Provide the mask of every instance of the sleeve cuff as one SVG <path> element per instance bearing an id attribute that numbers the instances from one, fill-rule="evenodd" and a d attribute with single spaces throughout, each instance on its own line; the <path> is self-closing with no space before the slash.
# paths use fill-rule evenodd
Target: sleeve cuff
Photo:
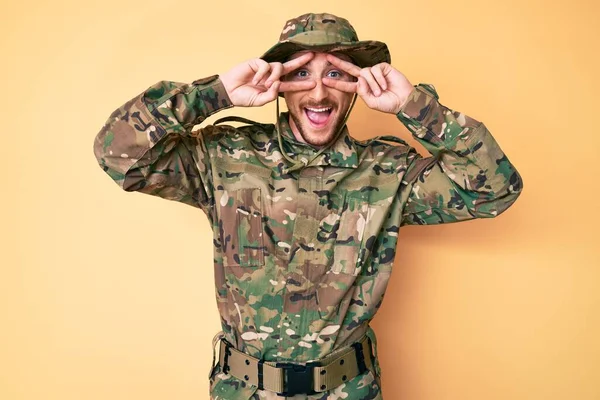
<path id="1" fill-rule="evenodd" d="M 223 84 L 221 80 L 218 75 L 213 75 L 208 77 L 198 79 L 192 82 L 192 85 L 197 87 L 198 91 L 201 93 L 205 93 L 209 91 L 217 95 L 219 102 L 217 110 L 233 107 L 233 105 Z"/>
<path id="2" fill-rule="evenodd" d="M 414 86 L 415 88 L 409 95 L 400 109 L 397 116 L 403 123 L 422 123 L 426 118 L 433 103 L 439 99 L 436 89 L 432 84 L 421 83 Z"/>

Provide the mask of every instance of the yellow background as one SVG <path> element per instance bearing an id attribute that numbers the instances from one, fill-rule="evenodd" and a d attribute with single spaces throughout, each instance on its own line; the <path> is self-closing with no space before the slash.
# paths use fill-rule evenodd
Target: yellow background
<path id="1" fill-rule="evenodd" d="M 600 400 L 600 283 L 598 187 L 599 3 L 581 0 L 483 2 L 479 0 L 383 1 L 121 1 L 109 0 L 95 3 L 76 1 L 4 1 L 0 7 L 1 97 L 2 249 L 0 259 L 0 398 L 10 400 L 207 399 L 207 373 L 211 359 L 210 339 L 219 328 L 212 283 L 211 235 L 205 215 L 191 207 L 142 195 L 122 192 L 98 167 L 92 151 L 93 138 L 113 110 L 160 79 L 185 82 L 223 71 L 248 58 L 258 56 L 274 43 L 286 19 L 309 11 L 334 13 L 350 19 L 362 39 L 379 39 L 390 45 L 393 63 L 413 83 L 434 83 L 442 103 L 484 122 L 522 174 L 525 188 L 519 201 L 500 218 L 436 227 L 407 227 L 401 231 L 396 266 L 382 309 L 373 323 L 380 339 L 384 392 L 387 400 L 493 399 Z M 408 133 L 393 116 L 376 113 L 359 102 L 349 122 L 352 133 L 359 138 L 394 133 L 407 139 Z M 274 104 L 258 109 L 235 109 L 226 111 L 264 121 L 273 121 Z"/>

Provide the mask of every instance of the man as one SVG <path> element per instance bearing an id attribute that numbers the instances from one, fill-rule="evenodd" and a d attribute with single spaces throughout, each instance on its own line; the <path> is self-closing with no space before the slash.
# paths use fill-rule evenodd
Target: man
<path id="1" fill-rule="evenodd" d="M 402 73 L 392 67 L 386 44 L 374 41 L 360 42 L 348 20 L 329 14 L 305 14 L 286 23 L 279 42 L 260 58 L 242 63 L 226 73 L 185 84 L 165 81 L 159 82 L 115 111 L 95 139 L 95 153 L 102 168 L 125 190 L 146 193 L 196 206 L 205 212 L 213 227 L 216 295 L 223 331 L 217 338 L 220 356 L 210 375 L 212 399 L 382 399 L 374 331 L 368 326 L 380 305 L 392 270 L 399 227 L 405 224 L 435 224 L 498 216 L 516 200 L 522 188 L 521 178 L 482 122 L 440 104 L 434 86 L 426 84 L 412 85 Z M 350 137 L 345 123 L 357 94 L 373 110 L 394 114 L 434 156 L 424 158 L 399 138 L 388 137 L 360 142 Z M 193 127 L 214 113 L 232 106 L 261 106 L 278 98 L 283 96 L 290 111 L 277 116 L 276 124 L 249 123 L 238 128 L 218 123 L 193 131 Z"/>

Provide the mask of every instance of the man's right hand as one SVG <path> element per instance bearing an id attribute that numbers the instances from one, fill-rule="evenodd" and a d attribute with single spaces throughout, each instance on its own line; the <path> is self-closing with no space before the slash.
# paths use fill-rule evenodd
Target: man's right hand
<path id="1" fill-rule="evenodd" d="M 250 60 L 236 66 L 226 73 L 221 75 L 220 78 L 234 107 L 235 106 L 250 107 L 261 106 L 270 102 L 276 99 L 279 92 L 292 91 L 309 90 L 315 87 L 316 83 L 314 80 L 296 81 L 280 81 L 281 77 L 299 68 L 307 63 L 314 57 L 314 53 L 310 52 L 284 63 L 276 62 L 269 63 L 259 58 Z"/>

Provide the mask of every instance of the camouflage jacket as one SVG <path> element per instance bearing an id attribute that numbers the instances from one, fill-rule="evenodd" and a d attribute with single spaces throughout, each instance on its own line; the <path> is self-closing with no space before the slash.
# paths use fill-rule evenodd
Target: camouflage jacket
<path id="1" fill-rule="evenodd" d="M 287 114 L 281 114 L 282 148 L 274 124 L 255 124 L 239 127 L 212 125 L 193 131 L 193 127 L 214 113 L 232 106 L 220 80 L 216 76 L 185 84 L 162 80 L 114 111 L 95 139 L 94 151 L 101 167 L 123 190 L 141 192 L 188 204 L 202 209 L 212 223 L 216 298 L 225 337 L 239 349 L 268 361 L 305 361 L 317 359 L 360 338 L 365 332 L 375 339 L 369 324 L 381 304 L 391 274 L 400 225 L 411 224 L 436 224 L 498 216 L 516 200 L 522 188 L 521 178 L 482 122 L 440 104 L 434 85 L 418 84 L 396 116 L 433 155 L 425 158 L 398 138 L 356 141 L 344 130 L 336 142 L 306 167 L 292 171 L 282 151 L 297 159 L 310 158 L 316 150 L 295 140 L 287 122 Z M 300 398 L 329 399 L 381 399 L 379 377 L 368 372 L 327 393 Z M 259 398 L 259 390 L 217 370 L 211 377 L 211 397 L 230 400 Z"/>

